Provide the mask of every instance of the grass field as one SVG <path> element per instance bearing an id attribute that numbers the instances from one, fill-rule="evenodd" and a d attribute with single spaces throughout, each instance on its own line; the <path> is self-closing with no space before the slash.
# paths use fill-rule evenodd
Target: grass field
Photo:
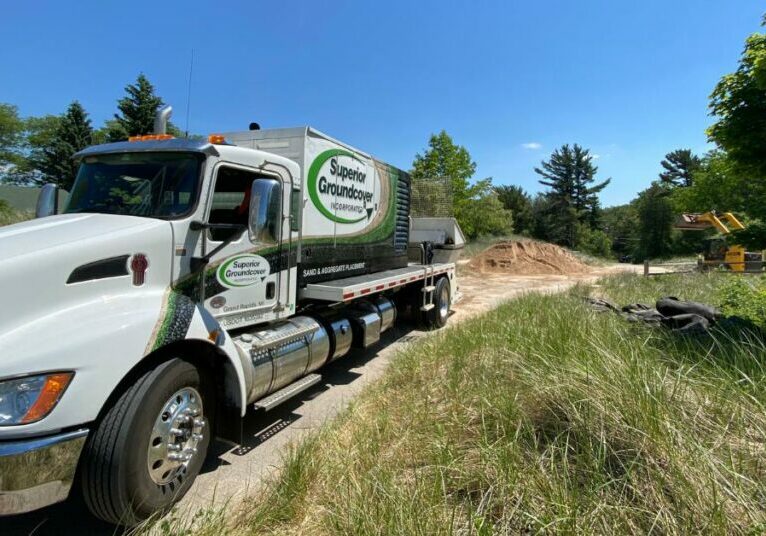
<path id="1" fill-rule="evenodd" d="M 529 295 L 415 344 L 398 356 L 379 385 L 363 394 L 343 415 L 288 453 L 282 474 L 240 509 L 239 515 L 207 513 L 197 532 L 213 534 L 226 529 L 235 534 L 450 534 L 583 533 L 618 534 L 763 533 L 766 529 L 766 386 L 764 341 L 752 331 L 733 328 L 691 338 L 627 322 L 615 314 L 591 312 L 581 298 L 593 290 L 618 302 L 651 301 L 666 294 L 715 303 L 727 276 L 705 275 L 642 278 L 628 275 L 609 278 L 594 288 L 578 287 L 564 296 Z M 165 532 L 180 532 L 177 521 L 164 525 Z"/>
<path id="2" fill-rule="evenodd" d="M 0 200 L 0 226 L 10 225 L 11 224 L 30 219 L 33 217 L 33 213 L 25 211 L 14 210 L 11 206 L 2 200 Z"/>

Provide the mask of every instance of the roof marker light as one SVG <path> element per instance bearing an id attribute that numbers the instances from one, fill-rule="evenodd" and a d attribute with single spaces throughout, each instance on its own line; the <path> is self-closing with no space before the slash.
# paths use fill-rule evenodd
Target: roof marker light
<path id="1" fill-rule="evenodd" d="M 174 139 L 174 136 L 167 134 L 147 134 L 149 135 L 130 136 L 128 139 L 129 142 L 135 142 L 157 140 L 165 140 Z"/>

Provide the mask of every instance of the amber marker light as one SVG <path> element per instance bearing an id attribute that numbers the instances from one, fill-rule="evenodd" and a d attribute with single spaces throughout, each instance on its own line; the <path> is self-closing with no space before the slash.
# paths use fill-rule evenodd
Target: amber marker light
<path id="1" fill-rule="evenodd" d="M 128 139 L 129 142 L 151 141 L 154 140 L 167 140 L 174 139 L 174 136 L 169 134 L 147 134 L 149 135 L 130 136 Z"/>
<path id="2" fill-rule="evenodd" d="M 225 138 L 223 135 L 219 134 L 212 134 L 207 137 L 209 138 L 208 139 L 209 143 L 216 144 L 225 144 Z"/>
<path id="3" fill-rule="evenodd" d="M 44 385 L 37 399 L 27 412 L 20 422 L 22 424 L 28 424 L 39 420 L 48 415 L 58 402 L 73 378 L 74 373 L 56 373 L 47 375 Z"/>

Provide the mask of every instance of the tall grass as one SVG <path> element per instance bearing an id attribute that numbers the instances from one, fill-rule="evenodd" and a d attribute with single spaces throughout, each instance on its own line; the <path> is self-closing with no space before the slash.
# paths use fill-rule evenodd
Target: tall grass
<path id="1" fill-rule="evenodd" d="M 766 426 L 763 340 L 749 331 L 717 331 L 709 336 L 689 338 L 627 322 L 617 315 L 591 312 L 580 297 L 589 290 L 581 286 L 565 296 L 529 295 L 414 345 L 399 355 L 380 384 L 365 393 L 343 416 L 289 453 L 280 477 L 246 505 L 230 530 L 247 534 L 360 534 L 625 533 L 637 534 L 756 533 L 766 531 Z M 622 276 L 606 280 L 595 290 L 620 302 L 650 300 L 667 293 L 700 300 L 713 300 L 721 276 L 649 278 Z"/>
<path id="2" fill-rule="evenodd" d="M 33 214 L 26 211 L 19 211 L 11 207 L 8 203 L 1 199 L 0 200 L 0 226 L 3 226 L 27 220 L 32 218 Z"/>

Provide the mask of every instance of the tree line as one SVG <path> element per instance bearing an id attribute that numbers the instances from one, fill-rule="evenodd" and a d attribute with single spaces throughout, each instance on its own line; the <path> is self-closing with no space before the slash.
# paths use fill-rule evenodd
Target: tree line
<path id="1" fill-rule="evenodd" d="M 688 147 L 670 151 L 660 163 L 662 172 L 628 204 L 601 209 L 598 195 L 612 179 L 596 180 L 597 168 L 589 151 L 576 144 L 559 147 L 534 170 L 545 190 L 533 197 L 517 185 L 491 185 L 490 178 L 468 185 L 476 167 L 463 147 L 449 147 L 452 142 L 446 132 L 433 136 L 426 155 L 415 157 L 413 179 L 439 174 L 453 177 L 455 196 L 455 214 L 467 235 L 515 233 L 545 240 L 605 257 L 626 257 L 637 261 L 700 252 L 706 233 L 680 231 L 673 227 L 681 213 L 714 211 L 735 212 L 748 228 L 737 233 L 737 241 L 752 249 L 766 249 L 766 88 L 766 34 L 757 32 L 747 38 L 736 71 L 723 76 L 710 94 L 709 113 L 715 120 L 705 133 L 716 148 L 703 155 L 695 155 Z"/>
<path id="2" fill-rule="evenodd" d="M 431 136 L 428 149 L 422 154 L 416 155 L 411 173 L 415 190 L 419 182 L 434 177 L 449 177 L 454 215 L 458 220 L 465 235 L 470 238 L 486 235 L 507 235 L 515 233 L 553 242 L 572 248 L 580 249 L 596 255 L 607 256 L 612 253 L 608 235 L 602 229 L 602 210 L 598 195 L 612 180 L 596 181 L 598 169 L 589 150 L 577 145 L 564 145 L 556 150 L 534 170 L 540 177 L 540 184 L 546 187 L 546 191 L 533 198 L 520 187 L 513 185 L 493 185 L 491 177 L 471 182 L 477 166 L 466 148 L 455 144 L 446 131 Z"/>
<path id="3" fill-rule="evenodd" d="M 155 111 L 165 103 L 155 92 L 155 88 L 144 74 L 139 74 L 135 83 L 125 86 L 125 96 L 117 100 L 117 112 L 99 128 L 94 128 L 86 110 L 77 100 L 73 101 L 61 115 L 47 115 L 39 117 L 20 117 L 17 106 L 0 102 L 0 183 L 35 186 L 53 182 L 68 191 L 71 187 L 77 174 L 77 166 L 71 157 L 81 149 L 94 144 L 127 140 L 131 136 L 152 133 Z M 180 130 L 171 123 L 168 127 L 168 132 L 176 136 L 181 136 Z"/>

